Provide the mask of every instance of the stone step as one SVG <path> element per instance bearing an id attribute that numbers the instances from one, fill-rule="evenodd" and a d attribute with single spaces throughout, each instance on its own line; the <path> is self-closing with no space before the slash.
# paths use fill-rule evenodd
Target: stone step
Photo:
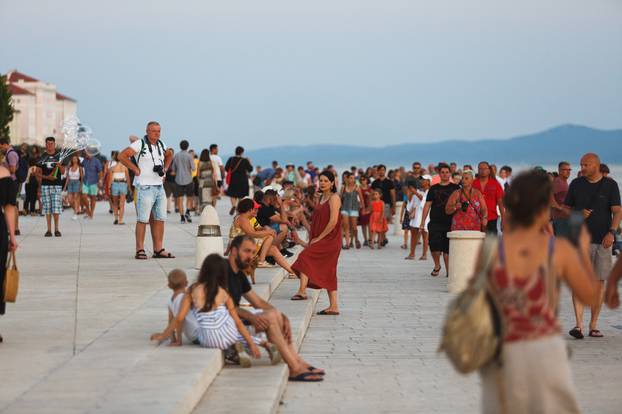
<path id="1" fill-rule="evenodd" d="M 226 367 L 212 383 L 195 409 L 193 414 L 238 413 L 274 413 L 278 408 L 280 400 L 287 384 L 288 369 L 286 364 L 282 363 L 274 366 L 269 365 L 269 361 L 263 358 L 248 369 L 243 369 L 239 367 Z M 309 301 L 291 301 L 290 297 L 297 291 L 299 281 L 295 280 L 284 280 L 279 287 L 272 295 L 270 303 L 290 318 L 294 341 L 298 350 L 302 342 L 311 318 L 320 290 L 309 290 Z"/>
<path id="2" fill-rule="evenodd" d="M 150 334 L 162 329 L 166 323 L 166 304 L 171 292 L 164 287 L 149 298 L 142 306 L 108 330 L 79 353 L 37 383 L 6 407 L 6 413 L 83 413 L 87 412 L 108 413 L 130 412 L 135 413 L 190 413 L 223 367 L 222 351 L 190 346 L 175 348 L 150 344 L 148 340 Z M 257 283 L 254 287 L 259 295 L 267 300 L 286 276 L 286 272 L 279 267 L 271 269 L 258 269 L 256 273 Z M 189 280 L 193 280 L 197 271 L 187 270 Z"/>

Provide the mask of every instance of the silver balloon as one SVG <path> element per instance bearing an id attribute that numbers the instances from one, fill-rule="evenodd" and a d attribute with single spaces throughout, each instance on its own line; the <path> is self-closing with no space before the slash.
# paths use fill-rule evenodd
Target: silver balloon
<path id="1" fill-rule="evenodd" d="M 85 152 L 91 156 L 92 157 L 97 155 L 100 151 L 101 147 L 101 143 L 96 139 L 92 137 L 88 139 L 84 148 Z"/>

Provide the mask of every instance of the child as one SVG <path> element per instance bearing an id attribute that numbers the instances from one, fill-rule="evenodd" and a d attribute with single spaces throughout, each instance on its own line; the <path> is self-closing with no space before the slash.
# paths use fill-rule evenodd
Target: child
<path id="1" fill-rule="evenodd" d="M 195 317 L 199 326 L 198 333 L 198 342 L 205 347 L 226 350 L 233 345 L 237 353 L 241 366 L 246 368 L 251 366 L 251 360 L 242 343 L 245 342 L 254 358 L 260 358 L 260 353 L 257 345 L 264 347 L 270 356 L 271 361 L 274 365 L 280 361 L 280 355 L 275 346 L 267 341 L 264 334 L 260 336 L 251 336 L 239 317 L 231 298 L 225 289 L 228 270 L 226 261 L 217 254 L 211 254 L 204 261 L 195 284 L 190 287 L 190 293 L 186 302 L 186 306 Z"/>
<path id="2" fill-rule="evenodd" d="M 372 198 L 371 209 L 372 211 L 370 219 L 370 230 L 371 234 L 370 239 L 371 239 L 369 247 L 373 249 L 373 244 L 377 243 L 377 249 L 382 249 L 382 242 L 388 229 L 387 219 L 384 214 L 384 203 L 381 198 L 382 194 L 380 189 L 375 189 L 372 194 Z M 377 242 L 374 242 L 374 238 L 375 234 L 378 234 Z"/>
<path id="3" fill-rule="evenodd" d="M 410 237 L 410 222 L 411 216 L 409 208 L 412 204 L 412 198 L 414 197 L 411 185 L 409 185 L 406 189 L 404 202 L 402 203 L 400 215 L 401 219 L 400 221 L 403 232 L 404 239 L 401 248 L 404 249 L 408 249 L 408 241 Z"/>
<path id="4" fill-rule="evenodd" d="M 151 335 L 151 340 L 156 340 L 160 342 L 168 339 L 172 340 L 169 346 L 182 346 L 182 333 L 193 343 L 198 344 L 198 331 L 199 327 L 197 322 L 193 315 L 187 311 L 183 311 L 183 304 L 186 297 L 188 282 L 187 277 L 184 271 L 180 269 L 174 269 L 168 275 L 168 287 L 174 292 L 168 303 L 168 324 L 166 329 L 161 333 L 156 333 Z"/>

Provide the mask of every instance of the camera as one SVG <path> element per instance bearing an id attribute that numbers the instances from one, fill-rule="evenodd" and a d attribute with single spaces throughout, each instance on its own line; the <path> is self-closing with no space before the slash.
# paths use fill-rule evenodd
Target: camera
<path id="1" fill-rule="evenodd" d="M 162 165 L 154 165 L 153 170 L 153 172 L 157 173 L 160 177 L 163 177 L 165 174 L 164 170 Z"/>
<path id="2" fill-rule="evenodd" d="M 469 202 L 465 201 L 464 200 L 461 204 L 461 211 L 463 212 L 467 212 L 469 204 Z"/>

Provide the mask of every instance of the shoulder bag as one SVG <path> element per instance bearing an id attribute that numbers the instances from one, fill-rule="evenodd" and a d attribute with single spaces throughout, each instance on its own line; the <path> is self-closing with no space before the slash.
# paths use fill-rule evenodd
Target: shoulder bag
<path id="1" fill-rule="evenodd" d="M 503 329 L 501 313 L 490 291 L 488 279 L 488 274 L 497 250 L 497 239 L 493 236 L 486 236 L 479 258 L 480 265 L 468 287 L 451 302 L 448 309 L 442 332 L 442 336 L 438 351 L 445 353 L 456 370 L 461 373 L 466 374 L 478 370 L 494 359 L 499 353 L 501 346 Z"/>
<path id="2" fill-rule="evenodd" d="M 5 275 L 4 298 L 4 302 L 15 302 L 17 296 L 19 284 L 19 272 L 16 263 L 16 259 L 15 252 L 13 251 L 8 254 L 6 271 Z"/>

